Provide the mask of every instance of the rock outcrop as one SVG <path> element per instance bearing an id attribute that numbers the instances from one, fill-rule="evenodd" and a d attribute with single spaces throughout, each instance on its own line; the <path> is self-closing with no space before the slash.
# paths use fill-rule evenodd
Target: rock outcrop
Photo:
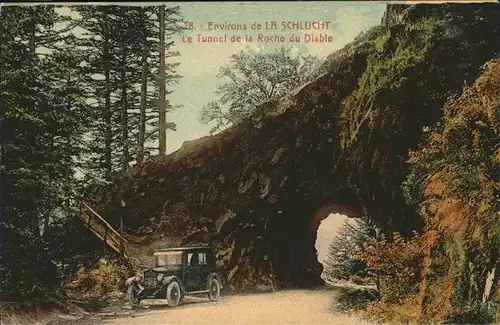
<path id="1" fill-rule="evenodd" d="M 408 150 L 416 147 L 420 141 L 423 127 L 434 124 L 441 118 L 441 107 L 449 95 L 460 91 L 463 84 L 472 82 L 485 62 L 500 54 L 500 6 L 496 4 L 389 5 L 381 24 L 336 53 L 332 54 L 318 71 L 317 79 L 290 95 L 261 105 L 251 118 L 217 135 L 187 143 L 178 151 L 162 159 L 148 162 L 142 170 L 118 179 L 113 185 L 91 193 L 101 212 L 115 222 L 117 216 L 123 215 L 127 231 L 132 234 L 141 227 L 153 228 L 156 235 L 176 239 L 183 245 L 209 243 L 217 247 L 221 266 L 229 283 L 237 288 L 251 287 L 260 283 L 269 283 L 269 275 L 274 275 L 277 286 L 308 285 L 319 283 L 322 266 L 318 263 L 314 246 L 319 222 L 331 212 L 340 212 L 354 217 L 365 215 L 375 221 L 388 233 L 395 231 L 409 233 L 421 226 L 414 207 L 405 203 L 401 189 L 406 173 Z"/>

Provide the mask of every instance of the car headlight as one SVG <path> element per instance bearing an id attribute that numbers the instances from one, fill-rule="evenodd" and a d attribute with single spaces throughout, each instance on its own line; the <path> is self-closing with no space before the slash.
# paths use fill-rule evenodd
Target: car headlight
<path id="1" fill-rule="evenodd" d="M 136 281 L 141 281 L 143 279 L 143 275 L 141 274 L 137 274 L 135 277 Z"/>
<path id="2" fill-rule="evenodd" d="M 164 276 L 161 272 L 159 275 L 158 273 L 157 280 L 158 281 L 162 281 L 162 280 Z"/>

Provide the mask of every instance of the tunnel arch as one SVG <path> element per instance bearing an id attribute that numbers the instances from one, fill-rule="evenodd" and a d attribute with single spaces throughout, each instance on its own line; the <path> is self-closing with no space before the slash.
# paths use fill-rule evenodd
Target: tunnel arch
<path id="1" fill-rule="evenodd" d="M 324 267 L 319 258 L 319 253 L 316 246 L 317 241 L 318 231 L 320 227 L 322 222 L 326 219 L 330 217 L 335 218 L 339 215 L 345 216 L 348 218 L 361 218 L 365 216 L 363 208 L 359 205 L 350 205 L 335 203 L 327 203 L 318 208 L 316 212 L 312 216 L 310 223 L 309 229 L 308 231 L 310 235 L 313 242 L 313 247 L 312 251 L 316 259 L 317 265 L 319 270 L 320 270 L 319 274 L 320 278 Z"/>
<path id="2" fill-rule="evenodd" d="M 333 241 L 336 237 L 340 235 L 343 227 L 347 222 L 352 225 L 356 225 L 355 221 L 359 219 L 346 216 L 346 215 L 335 213 L 336 214 L 331 214 L 326 218 L 321 221 L 317 231 L 317 234 L 315 244 L 317 255 L 318 262 L 323 265 L 322 279 L 325 279 L 325 268 L 327 267 L 329 260 L 330 249 Z"/>
<path id="3" fill-rule="evenodd" d="M 293 212 L 269 219 L 270 224 L 268 242 L 269 252 L 274 269 L 277 285 L 283 288 L 308 287 L 325 284 L 321 276 L 324 267 L 318 260 L 316 246 L 317 232 L 321 222 L 331 214 L 341 214 L 353 218 L 359 218 L 364 216 L 364 210 L 359 201 L 351 197 L 346 200 L 345 195 L 339 196 L 343 198 L 338 200 L 333 199 L 314 205 L 310 202 L 297 200 Z"/>

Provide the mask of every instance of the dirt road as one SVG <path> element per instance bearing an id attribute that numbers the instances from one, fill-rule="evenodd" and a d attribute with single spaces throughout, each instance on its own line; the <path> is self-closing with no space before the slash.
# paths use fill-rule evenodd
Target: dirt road
<path id="1" fill-rule="evenodd" d="M 119 318 L 113 318 L 97 320 L 92 320 L 86 324 L 120 325 L 131 324 L 137 325 L 156 324 L 337 324 L 341 325 L 356 324 L 365 325 L 372 324 L 354 316 L 349 316 L 336 311 L 334 305 L 341 290 L 335 287 L 310 290 L 295 290 L 270 293 L 243 295 L 221 296 L 219 300 L 214 303 L 202 298 L 186 298 L 180 306 L 171 309 L 167 306 L 152 306 L 149 311 Z"/>

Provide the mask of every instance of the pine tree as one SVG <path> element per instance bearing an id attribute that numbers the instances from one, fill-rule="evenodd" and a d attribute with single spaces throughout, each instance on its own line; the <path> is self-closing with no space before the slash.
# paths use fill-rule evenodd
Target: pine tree
<path id="1" fill-rule="evenodd" d="M 141 77 L 140 100 L 139 123 L 137 146 L 136 150 L 137 152 L 136 157 L 138 165 L 142 165 L 144 158 L 144 150 L 146 127 L 146 115 L 148 75 L 148 53 L 149 48 L 147 23 L 148 19 L 148 13 L 146 8 L 140 8 L 139 15 L 138 35 L 140 36 L 140 42 L 142 47 L 141 56 Z"/>
<path id="2" fill-rule="evenodd" d="M 159 44 L 160 28 L 158 19 L 160 7 L 148 7 L 149 24 L 148 27 L 151 42 L 149 46 L 150 50 L 149 64 L 150 82 L 147 84 L 151 86 L 146 97 L 146 106 L 145 119 L 147 126 L 145 130 L 145 154 L 148 155 L 159 153 L 158 147 L 153 144 L 159 137 L 160 132 L 159 127 L 159 104 L 158 106 L 160 84 L 158 79 L 160 65 L 159 56 Z M 173 7 L 166 7 L 164 16 L 165 20 L 165 62 L 164 66 L 165 72 L 165 93 L 166 99 L 165 104 L 167 113 L 173 110 L 181 108 L 181 105 L 172 105 L 167 97 L 173 92 L 169 86 L 177 83 L 181 78 L 176 71 L 179 63 L 170 61 L 171 59 L 180 56 L 180 53 L 171 49 L 175 44 L 171 37 L 181 32 L 183 28 L 181 15 L 179 6 Z M 166 130 L 176 130 L 176 124 L 172 122 L 166 121 Z"/>
<path id="3" fill-rule="evenodd" d="M 93 90 L 90 94 L 88 100 L 93 107 L 94 125 L 90 134 L 89 148 L 90 158 L 88 164 L 89 173 L 93 176 L 110 180 L 113 169 L 112 158 L 113 154 L 112 109 L 112 94 L 116 89 L 112 83 L 112 58 L 116 40 L 116 15 L 113 14 L 115 7 L 109 6 L 80 6 L 75 9 L 81 15 L 80 26 L 86 31 L 79 40 L 78 47 L 86 52 L 88 56 L 88 60 L 85 71 L 89 89 Z"/>
<path id="4" fill-rule="evenodd" d="M 2 282 L 1 293 L 6 296 L 43 294 L 45 289 L 55 287 L 55 277 L 44 279 L 40 277 L 43 273 L 55 274 L 54 266 L 51 262 L 53 252 L 46 251 L 51 239 L 50 227 L 67 198 L 67 185 L 73 181 L 74 160 L 79 154 L 77 139 L 81 138 L 86 126 L 82 112 L 86 107 L 77 88 L 73 73 L 78 69 L 79 64 L 70 51 L 65 51 L 58 43 L 67 39 L 64 32 L 73 26 L 57 31 L 52 28 L 56 23 L 64 22 L 52 6 L 13 7 L 5 7 L 0 13 L 3 23 L 1 27 L 1 60 L 2 82 L 0 87 L 1 127 L 1 141 L 0 174 L 2 188 L 0 230 L 1 234 L 0 263 Z"/>
<path id="5" fill-rule="evenodd" d="M 330 244 L 327 258 L 325 262 L 323 275 L 330 281 L 341 280 L 348 280 L 355 275 L 361 276 L 366 275 L 367 265 L 356 255 L 363 250 L 363 246 L 369 238 L 373 238 L 377 236 L 376 228 L 369 222 L 363 219 L 357 219 L 353 224 L 353 220 L 347 220 L 342 226 Z"/>
<path id="6" fill-rule="evenodd" d="M 152 154 L 156 151 L 150 151 L 152 143 L 158 139 L 158 71 L 159 63 L 157 50 L 159 31 L 157 11 L 159 7 L 141 7 L 109 6 L 105 7 L 87 6 L 76 8 L 81 16 L 81 26 L 87 31 L 80 41 L 79 47 L 91 54 L 86 74 L 89 85 L 94 90 L 89 99 L 93 104 L 96 122 L 92 132 L 89 148 L 90 156 L 88 169 L 93 178 L 110 180 L 112 173 L 128 167 L 131 161 L 137 158 L 137 152 L 141 158 Z M 166 9 L 165 24 L 167 28 L 166 38 L 180 31 L 179 7 Z M 167 62 L 165 66 L 167 84 L 178 81 L 179 77 L 174 71 L 178 64 Z M 177 52 L 167 51 L 167 58 L 177 56 Z M 175 124 L 168 122 L 167 127 L 175 130 Z M 167 111 L 176 108 L 167 102 Z M 174 42 L 167 42 L 168 50 Z M 172 91 L 167 89 L 167 96 Z"/>

